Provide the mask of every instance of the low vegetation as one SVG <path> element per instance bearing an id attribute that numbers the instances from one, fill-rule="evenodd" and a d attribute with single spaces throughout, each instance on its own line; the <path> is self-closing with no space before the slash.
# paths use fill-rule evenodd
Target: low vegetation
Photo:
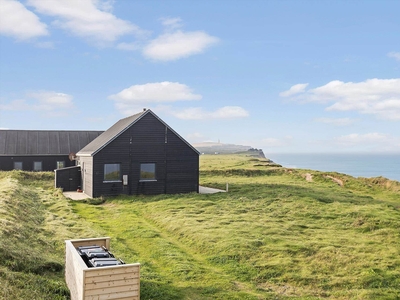
<path id="1" fill-rule="evenodd" d="M 61 191 L 53 188 L 54 174 L 42 172 L 37 173 L 16 171 L 10 172 L 0 172 L 0 299 L 10 300 L 21 299 L 69 299 L 69 291 L 64 281 L 64 240 L 78 236 L 95 234 L 86 223 L 73 213 L 70 204 L 64 197 Z"/>
<path id="2" fill-rule="evenodd" d="M 0 172 L 0 252 L 3 258 L 0 262 L 0 299 L 69 299 L 68 291 L 63 280 L 64 239 L 104 236 L 112 237 L 112 251 L 129 263 L 141 262 L 141 299 L 399 299 L 400 292 L 400 183 L 382 178 L 355 178 L 342 174 L 283 168 L 270 164 L 268 160 L 240 155 L 202 155 L 201 160 L 201 185 L 224 189 L 229 183 L 229 192 L 205 195 L 195 194 L 147 196 L 124 196 L 78 202 L 65 199 L 60 191 L 52 188 L 52 173 Z"/>

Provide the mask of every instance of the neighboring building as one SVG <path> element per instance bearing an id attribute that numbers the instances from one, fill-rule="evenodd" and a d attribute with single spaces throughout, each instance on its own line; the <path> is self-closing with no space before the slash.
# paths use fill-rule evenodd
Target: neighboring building
<path id="1" fill-rule="evenodd" d="M 145 110 L 138 114 L 122 119 L 87 145 L 76 154 L 81 170 L 82 189 L 84 193 L 91 197 L 125 194 L 129 195 L 142 194 L 168 194 L 198 192 L 199 186 L 199 152 L 186 141 L 150 110 Z"/>
<path id="2" fill-rule="evenodd" d="M 52 131 L 30 130 L 0 130 L 0 170 L 8 171 L 13 169 L 31 171 L 53 171 L 57 169 L 76 165 L 71 159 L 71 153 L 75 153 L 93 140 L 103 132 L 101 131 Z"/>

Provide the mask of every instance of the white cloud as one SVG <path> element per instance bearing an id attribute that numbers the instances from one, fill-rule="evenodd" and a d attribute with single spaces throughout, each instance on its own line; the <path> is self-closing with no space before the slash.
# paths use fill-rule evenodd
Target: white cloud
<path id="1" fill-rule="evenodd" d="M 249 113 L 240 106 L 227 106 L 211 111 L 207 111 L 199 107 L 185 109 L 181 110 L 167 106 L 164 104 L 180 101 L 188 101 L 201 100 L 202 96 L 193 92 L 191 88 L 184 84 L 177 82 L 166 82 L 149 83 L 141 85 L 134 85 L 116 94 L 108 96 L 108 98 L 115 101 L 115 105 L 118 110 L 125 114 L 131 114 L 136 113 L 145 107 L 150 108 L 156 106 L 158 111 L 163 111 L 180 119 L 191 120 L 218 119 L 227 119 L 248 117 Z"/>
<path id="2" fill-rule="evenodd" d="M 41 0 L 28 0 L 28 4 L 35 8 L 37 12 L 57 18 L 52 24 L 68 31 L 77 36 L 90 39 L 101 44 L 113 42 L 122 36 L 130 34 L 134 34 L 139 36 L 144 33 L 139 27 L 127 21 L 118 18 L 110 12 L 112 9 L 112 2 L 108 1 L 88 0 L 70 0 L 66 1 L 50 0 L 43 1 Z"/>
<path id="3" fill-rule="evenodd" d="M 181 110 L 182 111 L 170 110 L 171 114 L 180 119 L 189 120 L 196 120 L 219 119 L 229 119 L 249 117 L 249 113 L 241 107 L 237 106 L 226 106 L 213 111 L 207 111 L 202 108 L 197 107 L 195 108 L 189 108 Z"/>
<path id="4" fill-rule="evenodd" d="M 48 112 L 61 111 L 75 107 L 72 101 L 73 97 L 67 94 L 50 91 L 40 91 L 38 92 L 34 92 L 28 93 L 24 99 L 19 99 L 13 100 L 8 103 L 0 105 L 0 110 L 21 111 L 30 111 L 28 110 L 37 111 Z"/>
<path id="5" fill-rule="evenodd" d="M 161 18 L 162 25 L 165 26 L 168 31 L 168 29 L 170 30 L 182 27 L 182 19 L 180 18 Z"/>
<path id="6" fill-rule="evenodd" d="M 162 22 L 165 27 L 166 32 L 149 42 L 147 46 L 144 47 L 143 54 L 147 58 L 158 61 L 171 61 L 197 54 L 204 52 L 205 49 L 217 43 L 219 39 L 210 35 L 203 31 L 199 31 L 185 32 L 177 28 L 182 27 L 180 18 L 162 18 Z"/>
<path id="7" fill-rule="evenodd" d="M 394 60 L 400 61 L 400 52 L 391 52 L 387 54 L 389 58 L 390 57 L 396 59 Z"/>
<path id="8" fill-rule="evenodd" d="M 180 101 L 195 100 L 199 100 L 203 97 L 198 94 L 194 94 L 193 92 L 187 85 L 176 82 L 172 82 L 164 81 L 166 82 L 149 83 L 141 85 L 134 85 L 128 88 L 123 90 L 117 94 L 108 97 L 118 102 L 133 103 L 150 103 L 171 102 Z"/>
<path id="9" fill-rule="evenodd" d="M 288 90 L 280 93 L 279 95 L 282 97 L 288 97 L 292 96 L 296 94 L 303 93 L 308 85 L 308 83 L 304 84 L 297 84 L 293 86 Z"/>
<path id="10" fill-rule="evenodd" d="M 26 40 L 34 38 L 48 35 L 47 25 L 40 21 L 37 15 L 27 9 L 24 5 L 17 1 L 11 0 L 0 0 L 0 33 L 4 35 L 11 36 L 19 40 Z"/>
<path id="11" fill-rule="evenodd" d="M 374 133 L 359 134 L 355 133 L 338 137 L 333 140 L 334 144 L 335 144 L 341 147 L 341 149 L 346 148 L 353 149 L 358 147 L 363 150 L 380 151 L 398 151 L 400 148 L 400 138 L 386 134 L 378 133 L 374 132 Z"/>
<path id="12" fill-rule="evenodd" d="M 72 106 L 72 101 L 73 97 L 70 95 L 64 93 L 60 93 L 51 91 L 39 91 L 41 92 L 37 92 L 29 93 L 28 96 L 38 100 L 41 105 L 46 106 L 51 110 L 52 109 L 56 107 L 57 108 L 68 108 Z"/>
<path id="13" fill-rule="evenodd" d="M 356 121 L 355 120 L 348 118 L 318 118 L 314 120 L 317 122 L 334 125 L 337 126 L 347 126 L 352 124 Z"/>
<path id="14" fill-rule="evenodd" d="M 203 97 L 199 94 L 195 94 L 187 85 L 176 82 L 170 82 L 167 81 L 163 82 L 149 83 L 141 85 L 132 85 L 131 87 L 127 88 L 116 94 L 108 96 L 108 98 L 115 101 L 115 105 L 118 110 L 125 114 L 131 114 L 136 113 L 143 108 L 149 108 L 154 104 L 158 105 L 180 101 L 188 101 L 199 100 Z M 161 107 L 159 108 L 163 110 L 169 110 L 169 108 Z"/>
<path id="15" fill-rule="evenodd" d="M 312 89 L 308 89 L 299 95 L 283 92 L 280 96 L 287 97 L 291 97 L 292 100 L 296 100 L 302 102 L 333 103 L 325 109 L 329 111 L 357 111 L 363 114 L 370 114 L 382 119 L 391 120 L 400 120 L 400 78 L 390 79 L 378 79 L 369 79 L 365 81 L 356 83 L 352 82 L 332 81 L 323 86 Z M 294 85 L 291 89 L 295 87 L 300 85 Z"/>

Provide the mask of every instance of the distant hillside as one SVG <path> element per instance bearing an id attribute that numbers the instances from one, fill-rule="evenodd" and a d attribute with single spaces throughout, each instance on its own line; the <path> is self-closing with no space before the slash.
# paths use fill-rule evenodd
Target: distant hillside
<path id="1" fill-rule="evenodd" d="M 192 144 L 196 149 L 202 153 L 207 154 L 215 154 L 215 152 L 222 153 L 232 153 L 246 151 L 252 148 L 251 146 L 238 145 L 232 144 L 227 144 L 211 142 L 204 142 L 202 143 L 198 143 Z"/>
<path id="2" fill-rule="evenodd" d="M 262 149 L 256 149 L 249 146 L 231 144 L 227 144 L 211 142 L 205 142 L 199 143 L 192 144 L 200 153 L 205 154 L 233 154 L 244 153 L 250 156 L 265 158 L 265 156 Z"/>

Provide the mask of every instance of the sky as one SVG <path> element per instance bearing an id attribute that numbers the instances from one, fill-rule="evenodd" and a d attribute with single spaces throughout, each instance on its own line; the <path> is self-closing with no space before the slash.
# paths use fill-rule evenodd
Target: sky
<path id="1" fill-rule="evenodd" d="M 0 129 L 50 130 L 105 130 L 122 118 L 140 112 L 145 108 L 150 109 L 190 143 L 217 142 L 250 146 L 268 153 L 304 153 L 359 152 L 400 153 L 400 0 L 337 1 L 209 0 L 149 0 L 145 1 L 125 0 L 108 1 L 100 0 L 0 0 Z"/>

